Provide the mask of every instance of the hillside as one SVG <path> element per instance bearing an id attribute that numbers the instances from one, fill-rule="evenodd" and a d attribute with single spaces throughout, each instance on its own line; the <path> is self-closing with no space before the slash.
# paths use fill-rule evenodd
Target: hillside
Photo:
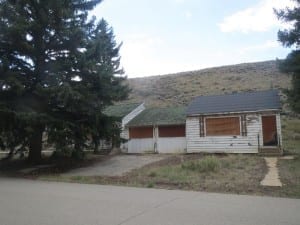
<path id="1" fill-rule="evenodd" d="M 161 75 L 142 78 L 136 78 L 128 79 L 129 86 L 132 90 L 128 100 L 130 102 L 140 102 L 145 101 L 147 105 L 152 106 L 185 105 L 189 103 L 194 97 L 201 95 L 208 95 L 230 93 L 243 91 L 262 90 L 270 89 L 271 87 L 282 90 L 290 87 L 291 77 L 288 75 L 280 72 L 276 65 L 276 61 L 264 61 L 266 62 L 249 63 L 234 65 L 211 68 L 194 71 L 183 72 L 174 74 Z"/>

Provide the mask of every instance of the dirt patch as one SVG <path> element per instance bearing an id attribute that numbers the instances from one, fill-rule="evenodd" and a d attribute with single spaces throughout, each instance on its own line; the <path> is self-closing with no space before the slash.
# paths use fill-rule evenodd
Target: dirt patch
<path id="1" fill-rule="evenodd" d="M 70 170 L 78 168 L 90 166 L 107 160 L 113 156 L 107 155 L 101 155 L 87 154 L 83 160 L 77 160 L 67 157 L 53 158 L 49 157 L 42 160 L 41 165 L 48 165 L 47 167 L 36 165 L 38 166 L 28 163 L 27 159 L 20 159 L 9 161 L 0 161 L 0 169 L 2 175 L 14 176 L 18 176 L 30 178 L 36 178 L 40 176 L 46 175 L 50 175 L 55 176 Z M 22 171 L 26 171 L 28 169 L 29 172 L 24 174 Z"/>

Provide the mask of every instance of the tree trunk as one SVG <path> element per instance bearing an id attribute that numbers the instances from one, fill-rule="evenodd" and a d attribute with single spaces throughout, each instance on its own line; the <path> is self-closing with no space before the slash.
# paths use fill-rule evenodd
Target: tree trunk
<path id="1" fill-rule="evenodd" d="M 97 136 L 93 136 L 92 139 L 92 141 L 94 145 L 94 154 L 97 154 L 99 151 L 99 138 Z"/>
<path id="2" fill-rule="evenodd" d="M 30 163 L 37 164 L 41 162 L 42 156 L 41 158 L 42 144 L 42 139 L 44 128 L 43 126 L 38 126 L 34 127 L 34 132 L 30 138 L 29 141 L 29 154 L 28 159 Z"/>

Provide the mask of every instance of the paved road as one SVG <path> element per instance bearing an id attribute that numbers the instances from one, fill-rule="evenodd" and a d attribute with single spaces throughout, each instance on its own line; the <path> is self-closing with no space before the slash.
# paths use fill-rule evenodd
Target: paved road
<path id="1" fill-rule="evenodd" d="M 148 164 L 154 162 L 161 160 L 169 156 L 159 155 L 117 155 L 105 161 L 100 162 L 91 166 L 87 167 L 80 168 L 69 171 L 66 173 L 64 173 L 64 175 L 73 176 L 120 176 L 125 173 L 137 168 L 139 168 Z"/>
<path id="2" fill-rule="evenodd" d="M 7 225 L 203 225 L 294 225 L 300 225 L 300 200 L 292 199 L 218 194 L 197 192 L 174 191 L 151 189 L 147 189 L 94 185 L 46 182 L 0 178 L 0 225 Z"/>

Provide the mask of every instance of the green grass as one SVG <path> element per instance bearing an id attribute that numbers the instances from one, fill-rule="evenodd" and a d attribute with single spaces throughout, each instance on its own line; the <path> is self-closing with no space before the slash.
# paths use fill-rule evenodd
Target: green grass
<path id="1" fill-rule="evenodd" d="M 151 183 L 151 186 L 172 189 L 203 190 L 209 191 L 246 193 L 250 191 L 254 191 L 258 186 L 266 171 L 266 168 L 263 159 L 255 155 L 234 155 L 218 156 L 197 155 L 190 157 L 192 156 L 174 156 L 177 157 L 182 157 L 180 162 L 172 163 L 170 164 L 166 162 L 167 165 L 154 165 L 149 167 L 145 167 L 134 171 L 129 175 L 129 180 L 128 185 L 132 182 L 143 184 L 147 188 Z"/>
<path id="2" fill-rule="evenodd" d="M 300 198 L 300 157 L 298 156 L 293 160 L 283 160 L 283 159 L 279 161 L 279 172 L 281 180 L 283 184 L 283 188 L 280 190 L 282 195 L 287 196 L 293 196 L 299 198 Z"/>
<path id="3" fill-rule="evenodd" d="M 190 161 L 181 164 L 181 168 L 185 170 L 190 170 L 198 172 L 217 172 L 220 168 L 220 163 L 218 159 L 216 157 L 212 156 L 207 156 L 202 159 L 195 161 Z"/>

